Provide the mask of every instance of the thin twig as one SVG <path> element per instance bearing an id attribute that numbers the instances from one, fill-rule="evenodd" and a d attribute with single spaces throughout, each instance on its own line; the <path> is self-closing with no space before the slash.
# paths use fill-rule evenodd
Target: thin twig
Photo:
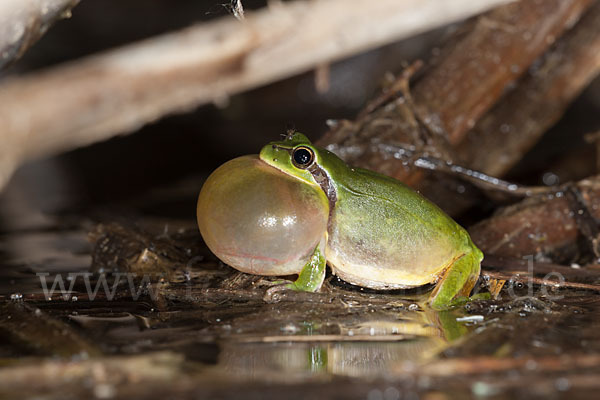
<path id="1" fill-rule="evenodd" d="M 600 285 L 567 281 L 554 281 L 542 278 L 530 276 L 527 271 L 517 271 L 513 274 L 503 273 L 505 272 L 487 271 L 482 271 L 482 276 L 494 279 L 523 283 L 525 284 L 529 282 L 534 284 L 553 287 L 554 288 L 567 288 L 587 290 L 598 292 L 600 292 Z"/>
<path id="2" fill-rule="evenodd" d="M 241 0 L 232 0 L 231 5 L 231 9 L 234 16 L 236 18 L 239 20 L 244 20 L 245 18 L 245 14 L 243 6 Z"/>
<path id="3" fill-rule="evenodd" d="M 427 170 L 445 173 L 466 181 L 483 190 L 489 190 L 502 192 L 514 196 L 521 197 L 560 192 L 564 190 L 564 186 L 556 187 L 530 186 L 520 185 L 513 183 L 455 164 L 450 161 L 427 155 L 421 155 L 413 148 L 380 143 L 377 147 L 380 151 L 388 153 L 395 158 L 402 160 L 407 163 L 411 163 L 416 167 Z"/>

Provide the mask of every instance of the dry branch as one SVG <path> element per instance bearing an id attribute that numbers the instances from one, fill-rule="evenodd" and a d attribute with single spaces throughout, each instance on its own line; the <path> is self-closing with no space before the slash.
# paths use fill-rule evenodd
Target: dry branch
<path id="1" fill-rule="evenodd" d="M 596 2 L 582 18 L 580 22 L 558 40 L 552 47 L 523 78 L 515 89 L 502 98 L 491 111 L 482 117 L 460 145 L 455 148 L 458 162 L 475 170 L 495 176 L 502 176 L 521 159 L 524 155 L 563 114 L 569 105 L 600 72 L 600 3 Z M 420 183 L 419 188 L 429 198 L 448 212 L 454 215 L 462 213 L 476 201 L 477 195 L 460 194 L 447 182 L 442 185 L 438 177 L 432 175 Z"/>
<path id="2" fill-rule="evenodd" d="M 5 183 L 13 169 L 23 161 L 82 146 L 126 132 L 130 132 L 169 113 L 185 111 L 206 102 L 221 101 L 229 95 L 304 71 L 325 63 L 467 17 L 507 1 L 499 0 L 442 2 L 435 0 L 354 0 L 350 8 L 347 0 L 313 0 L 288 3 L 273 3 L 269 9 L 247 15 L 243 22 L 228 18 L 156 38 L 40 73 L 8 81 L 0 86 L 0 119 L 2 146 L 0 150 L 0 187 Z"/>
<path id="3" fill-rule="evenodd" d="M 530 198 L 519 203 L 501 210 L 498 214 L 472 227 L 469 231 L 474 241 L 485 253 L 500 256 L 516 257 L 533 256 L 545 258 L 551 257 L 556 261 L 567 261 L 579 255 L 578 239 L 583 236 L 582 223 L 578 218 L 579 215 L 588 215 L 594 224 L 600 219 L 600 178 L 599 176 L 581 181 L 568 190 L 576 190 L 581 200 L 580 204 L 573 204 L 564 192 L 560 192 L 554 195 L 543 195 Z M 597 238 L 584 238 L 592 241 Z"/>
<path id="4" fill-rule="evenodd" d="M 330 146 L 352 164 L 376 170 L 415 185 L 422 179 L 422 172 L 406 166 L 396 160 L 394 155 L 381 150 L 381 144 L 388 144 L 421 148 L 429 146 L 446 149 L 461 142 L 467 131 L 472 128 L 486 111 L 492 107 L 541 54 L 577 20 L 591 3 L 589 0 L 551 0 L 543 1 L 525 0 L 515 4 L 506 5 L 477 18 L 475 22 L 468 22 L 457 32 L 455 40 L 445 47 L 438 58 L 420 80 L 416 82 L 412 91 L 412 102 L 405 92 L 403 97 L 353 122 L 340 124 L 323 137 L 319 144 Z"/>
<path id="5" fill-rule="evenodd" d="M 507 96 L 470 131 L 458 151 L 460 158 L 471 168 L 496 176 L 501 176 L 511 168 L 563 114 L 567 107 L 600 72 L 600 3 L 596 2 L 573 29 L 557 42 L 555 47 L 545 55 L 539 65 L 529 73 L 516 89 Z"/>
<path id="6" fill-rule="evenodd" d="M 22 56 L 28 48 L 44 34 L 50 26 L 60 19 L 69 17 L 71 9 L 77 5 L 80 0 L 1 0 L 0 5 L 0 71 L 4 68 Z"/>

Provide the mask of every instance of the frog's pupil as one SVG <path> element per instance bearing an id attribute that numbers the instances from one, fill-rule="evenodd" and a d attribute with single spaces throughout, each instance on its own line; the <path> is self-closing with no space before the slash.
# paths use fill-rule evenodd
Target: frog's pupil
<path id="1" fill-rule="evenodd" d="M 312 155 L 310 151 L 304 148 L 300 148 L 295 151 L 293 155 L 294 159 L 294 160 L 297 165 L 304 166 L 310 163 L 311 161 Z"/>

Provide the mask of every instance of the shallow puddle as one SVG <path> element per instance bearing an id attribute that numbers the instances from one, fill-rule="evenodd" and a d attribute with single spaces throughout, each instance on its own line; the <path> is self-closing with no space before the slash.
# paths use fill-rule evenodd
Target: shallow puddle
<path id="1" fill-rule="evenodd" d="M 327 393 L 332 397 L 381 399 L 410 398 L 450 398 L 472 395 L 507 399 L 515 393 L 549 396 L 566 391 L 582 395 L 600 386 L 595 374 L 600 373 L 600 297 L 593 292 L 566 290 L 544 291 L 537 285 L 502 290 L 501 300 L 477 301 L 450 311 L 436 312 L 419 305 L 427 292 L 378 292 L 352 287 L 329 275 L 322 291 L 315 294 L 284 292 L 275 299 L 264 297 L 273 280 L 241 274 L 220 263 L 202 246 L 199 236 L 185 223 L 172 222 L 168 233 L 152 220 L 132 227 L 109 225 L 93 232 L 96 248 L 88 243 L 88 226 L 3 233 L 0 239 L 1 274 L 0 343 L 0 390 L 6 398 L 17 393 L 33 397 L 43 393 L 46 398 L 60 398 L 66 392 L 74 397 L 92 395 L 99 398 L 124 398 L 131 394 L 145 398 L 210 396 L 215 397 L 279 398 L 289 390 L 292 398 Z M 110 268 L 110 263 L 132 269 Z"/>

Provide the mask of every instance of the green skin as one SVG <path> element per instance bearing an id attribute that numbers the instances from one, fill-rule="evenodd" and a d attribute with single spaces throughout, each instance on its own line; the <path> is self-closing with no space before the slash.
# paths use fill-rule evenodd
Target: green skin
<path id="1" fill-rule="evenodd" d="M 416 287 L 431 283 L 437 283 L 428 300 L 429 305 L 436 309 L 445 309 L 467 299 L 479 276 L 483 254 L 471 241 L 466 231 L 435 205 L 397 180 L 368 170 L 350 167 L 333 153 L 315 146 L 301 133 L 289 134 L 283 141 L 269 143 L 260 151 L 260 160 L 310 185 L 321 187 L 329 201 L 329 220 L 327 233 L 299 275 L 298 279 L 287 287 L 298 290 L 315 291 L 321 287 L 325 274 L 325 266 L 328 261 L 334 273 L 350 283 L 377 289 L 392 289 Z M 310 164 L 302 165 L 294 162 L 293 155 L 300 148 L 313 152 Z"/>

